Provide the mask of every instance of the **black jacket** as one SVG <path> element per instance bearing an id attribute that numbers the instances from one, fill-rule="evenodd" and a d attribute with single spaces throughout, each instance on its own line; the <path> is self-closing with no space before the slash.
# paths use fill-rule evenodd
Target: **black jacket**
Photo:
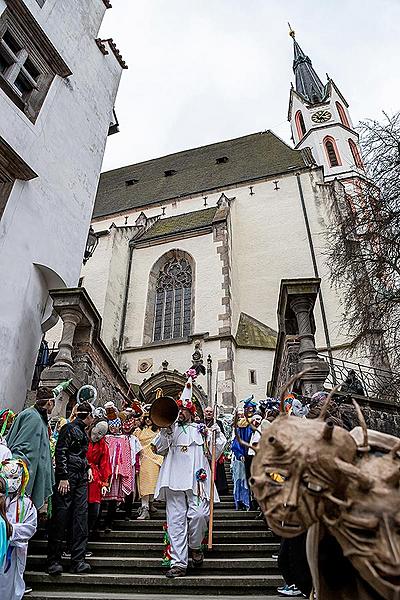
<path id="1" fill-rule="evenodd" d="M 80 474 L 83 480 L 87 479 L 88 464 L 86 456 L 88 448 L 88 438 L 85 431 L 86 426 L 82 420 L 78 418 L 72 422 L 65 425 L 60 429 L 55 451 L 55 472 L 57 481 L 69 479 L 71 475 Z"/>

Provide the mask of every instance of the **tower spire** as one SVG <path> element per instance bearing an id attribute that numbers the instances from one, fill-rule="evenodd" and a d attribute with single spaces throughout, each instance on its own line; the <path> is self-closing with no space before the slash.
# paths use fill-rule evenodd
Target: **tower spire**
<path id="1" fill-rule="evenodd" d="M 295 36 L 295 32 L 291 27 L 289 23 L 289 34 L 293 40 L 294 53 L 293 70 L 295 75 L 296 91 L 313 104 L 316 103 L 321 102 L 325 94 L 324 86 L 314 69 L 310 59 L 303 51 L 296 40 Z"/>

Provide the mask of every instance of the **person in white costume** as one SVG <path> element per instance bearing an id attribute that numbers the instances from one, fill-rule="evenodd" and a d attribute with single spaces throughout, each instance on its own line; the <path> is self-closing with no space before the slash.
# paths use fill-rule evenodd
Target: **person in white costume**
<path id="1" fill-rule="evenodd" d="M 0 568 L 0 600 L 21 600 L 25 592 L 25 583 L 23 577 L 26 565 L 28 542 L 35 533 L 37 526 L 37 511 L 30 498 L 24 493 L 29 475 L 26 467 L 21 459 L 10 459 L 0 464 L 0 476 L 3 481 L 2 485 L 6 495 L 5 505 L 6 509 L 6 518 L 11 528 L 11 534 L 5 542 L 7 549 Z"/>
<path id="2" fill-rule="evenodd" d="M 216 430 L 216 458 L 220 457 L 227 440 L 216 423 L 208 430 L 204 424 L 197 424 L 193 422 L 196 411 L 195 406 L 191 399 L 192 391 L 192 379 L 189 377 L 180 399 L 177 403 L 180 409 L 177 421 L 170 427 L 161 429 L 153 444 L 155 452 L 165 457 L 160 472 L 155 492 L 155 499 L 166 501 L 168 534 L 171 546 L 171 567 L 165 576 L 173 578 L 184 576 L 188 567 L 189 548 L 191 549 L 193 565 L 197 567 L 203 564 L 203 552 L 201 547 L 208 525 L 211 476 L 209 461 L 211 457 L 212 432 Z M 215 489 L 214 494 L 215 501 L 220 501 Z"/>

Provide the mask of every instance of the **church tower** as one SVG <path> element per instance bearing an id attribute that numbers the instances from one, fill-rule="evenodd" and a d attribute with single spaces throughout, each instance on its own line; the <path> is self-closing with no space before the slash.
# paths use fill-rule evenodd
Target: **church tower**
<path id="1" fill-rule="evenodd" d="M 323 84 L 313 67 L 310 59 L 303 51 L 296 40 L 294 31 L 290 28 L 290 35 L 293 40 L 294 54 L 293 69 L 295 76 L 295 87 L 291 86 L 288 119 L 291 125 L 292 137 L 296 150 L 310 146 L 315 162 L 323 167 L 326 180 L 338 179 L 346 180 L 364 176 L 364 169 L 359 148 L 358 135 L 353 127 L 346 100 L 332 79 L 327 76 L 327 84 Z"/>

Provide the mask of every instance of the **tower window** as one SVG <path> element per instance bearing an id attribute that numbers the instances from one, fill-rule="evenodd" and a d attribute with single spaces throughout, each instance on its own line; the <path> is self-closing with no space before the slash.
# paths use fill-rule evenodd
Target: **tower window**
<path id="1" fill-rule="evenodd" d="M 126 187 L 131 186 L 139 182 L 139 179 L 137 178 L 131 178 L 133 179 L 126 180 L 125 183 Z"/>
<path id="2" fill-rule="evenodd" d="M 326 136 L 323 141 L 328 160 L 330 167 L 336 167 L 341 165 L 340 159 L 335 140 L 330 136 Z"/>
<path id="3" fill-rule="evenodd" d="M 219 156 L 216 160 L 216 164 L 222 164 L 228 162 L 228 157 L 224 156 L 220 157 Z"/>
<path id="4" fill-rule="evenodd" d="M 336 102 L 336 107 L 338 111 L 339 117 L 342 124 L 347 127 L 350 128 L 350 126 L 345 110 L 342 105 L 338 102 Z"/>
<path id="5" fill-rule="evenodd" d="M 361 169 L 365 169 L 358 149 L 357 145 L 353 140 L 349 138 L 348 143 L 356 166 Z"/>
<path id="6" fill-rule="evenodd" d="M 250 369 L 249 372 L 249 383 L 252 385 L 256 385 L 257 383 L 257 375 L 256 370 L 252 369 Z"/>
<path id="7" fill-rule="evenodd" d="M 299 109 L 296 113 L 295 117 L 295 121 L 298 135 L 300 141 L 303 138 L 306 132 L 306 129 L 303 116 L 301 111 Z"/>
<path id="8" fill-rule="evenodd" d="M 176 174 L 176 170 L 170 169 L 164 172 L 165 177 L 167 177 L 172 176 Z"/>

